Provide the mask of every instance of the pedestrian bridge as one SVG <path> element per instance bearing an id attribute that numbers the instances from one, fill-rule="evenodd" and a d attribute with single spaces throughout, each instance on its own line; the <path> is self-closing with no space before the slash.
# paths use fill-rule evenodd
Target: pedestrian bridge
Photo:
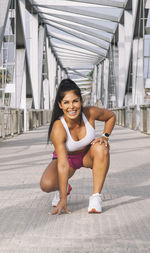
<path id="1" fill-rule="evenodd" d="M 150 137 L 144 134 L 118 126 L 113 130 L 111 137 L 110 146 L 111 160 L 110 167 L 102 193 L 103 203 L 103 213 L 91 215 L 87 213 L 88 199 L 92 191 L 92 173 L 90 169 L 84 168 L 79 169 L 70 180 L 73 189 L 68 199 L 68 207 L 71 212 L 68 216 L 64 214 L 53 216 L 48 213 L 52 211 L 51 202 L 54 193 L 47 194 L 41 191 L 39 184 L 40 178 L 44 170 L 50 161 L 52 156 L 53 148 L 51 144 L 47 145 L 47 135 L 48 125 L 45 126 L 7 140 L 0 142 L 1 151 L 0 156 L 0 200 L 1 204 L 0 209 L 0 252 L 8 252 L 19 253 L 17 252 L 62 253 L 70 252 L 77 253 L 124 253 L 130 252 L 145 253 L 150 253 L 150 244 L 149 240 L 150 228 L 149 224 L 150 194 Z M 101 123 L 97 123 L 96 128 L 97 135 L 102 133 L 103 127 Z"/>
<path id="2" fill-rule="evenodd" d="M 150 154 L 150 67 L 150 0 L 144 0 L 54 0 L 0 0 L 0 198 L 1 202 L 0 211 L 0 252 L 18 253 L 22 252 L 51 253 L 121 253 L 125 252 L 150 253 L 149 237 L 150 233 L 149 221 L 150 197 Z M 88 198 L 92 191 L 92 173 L 90 169 L 81 168 L 70 180 L 73 189 L 68 199 L 68 208 L 72 212 L 70 215 L 52 216 L 48 213 L 52 210 L 51 201 L 54 193 L 46 194 L 41 191 L 39 185 L 40 178 L 45 168 L 51 160 L 53 149 L 51 144 L 47 145 L 47 131 L 58 86 L 63 78 L 72 78 L 81 89 L 85 106 L 92 105 L 108 108 L 116 113 L 116 125 L 111 136 L 111 163 L 110 168 L 103 191 L 103 213 L 99 215 L 91 215 L 87 214 Z M 104 131 L 102 123 L 97 123 L 96 129 L 98 135 Z"/>
<path id="3" fill-rule="evenodd" d="M 56 93 L 61 80 L 64 78 L 70 78 L 74 80 L 81 89 L 85 105 L 95 105 L 107 108 L 113 109 L 121 120 L 121 125 L 150 134 L 150 64 L 150 17 L 149 13 L 150 5 L 150 0 L 95 0 L 94 2 L 91 0 L 41 0 L 0 0 L 0 138 L 4 138 L 8 135 L 12 135 L 16 133 L 25 132 L 49 121 Z"/>

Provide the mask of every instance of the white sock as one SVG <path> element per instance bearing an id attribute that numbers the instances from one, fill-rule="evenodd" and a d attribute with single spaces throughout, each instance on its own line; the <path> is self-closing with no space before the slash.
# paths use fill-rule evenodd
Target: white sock
<path id="1" fill-rule="evenodd" d="M 92 194 L 92 196 L 101 196 L 101 194 L 99 193 L 94 193 L 96 194 Z"/>

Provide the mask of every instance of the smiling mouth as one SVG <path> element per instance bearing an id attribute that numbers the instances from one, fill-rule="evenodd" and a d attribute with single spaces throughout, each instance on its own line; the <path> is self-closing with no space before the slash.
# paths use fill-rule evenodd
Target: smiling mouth
<path id="1" fill-rule="evenodd" d="M 77 111 L 70 111 L 68 112 L 71 116 L 72 115 L 76 114 Z"/>

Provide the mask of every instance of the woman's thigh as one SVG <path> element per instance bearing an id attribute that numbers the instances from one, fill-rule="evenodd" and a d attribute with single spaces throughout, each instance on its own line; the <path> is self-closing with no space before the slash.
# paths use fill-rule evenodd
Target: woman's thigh
<path id="1" fill-rule="evenodd" d="M 93 159 L 92 158 L 91 151 L 90 148 L 83 158 L 83 166 L 88 168 L 92 168 L 93 166 Z"/>

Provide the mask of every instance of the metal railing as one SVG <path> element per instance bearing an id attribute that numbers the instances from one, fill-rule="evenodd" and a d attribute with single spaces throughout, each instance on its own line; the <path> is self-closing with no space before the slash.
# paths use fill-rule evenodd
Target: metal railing
<path id="1" fill-rule="evenodd" d="M 143 104 L 138 107 L 136 106 L 132 106 L 112 109 L 112 111 L 114 111 L 116 115 L 116 125 L 129 128 L 129 129 L 136 130 L 140 131 L 146 134 L 150 134 L 150 104 Z M 0 107 L 0 138 L 5 138 L 9 136 L 12 136 L 16 134 L 20 134 L 24 132 L 24 110 L 18 109 Z M 51 111 L 49 110 L 41 110 L 29 109 L 28 111 L 27 109 L 26 122 L 27 130 L 32 130 L 46 124 L 50 122 L 51 116 Z"/>
<path id="2" fill-rule="evenodd" d="M 31 130 L 35 128 L 37 128 L 50 122 L 51 116 L 51 111 L 49 110 L 41 110 L 29 109 L 31 110 L 27 110 L 27 130 Z"/>
<path id="3" fill-rule="evenodd" d="M 126 127 L 133 130 L 137 130 L 141 132 L 146 134 L 150 134 L 150 104 L 142 104 L 144 105 L 136 106 L 135 105 L 133 106 L 125 107 L 112 109 L 112 110 L 116 115 L 116 125 L 120 125 L 121 126 Z"/>
<path id="4" fill-rule="evenodd" d="M 20 109 L 11 108 L 5 107 L 0 107 L 0 138 L 3 139 L 10 136 L 14 136 L 16 134 L 20 134 L 24 132 L 24 110 Z M 29 109 L 31 110 L 27 110 L 26 121 L 27 130 L 32 130 L 46 124 L 50 122 L 51 116 L 51 111 L 49 110 L 39 110 Z"/>
<path id="5" fill-rule="evenodd" d="M 13 136 L 15 134 L 19 134 L 23 132 L 24 130 L 24 115 L 23 110 L 19 109 L 14 109 L 10 108 L 8 109 L 1 107 L 0 110 L 0 138 L 5 138 L 7 136 Z"/>

